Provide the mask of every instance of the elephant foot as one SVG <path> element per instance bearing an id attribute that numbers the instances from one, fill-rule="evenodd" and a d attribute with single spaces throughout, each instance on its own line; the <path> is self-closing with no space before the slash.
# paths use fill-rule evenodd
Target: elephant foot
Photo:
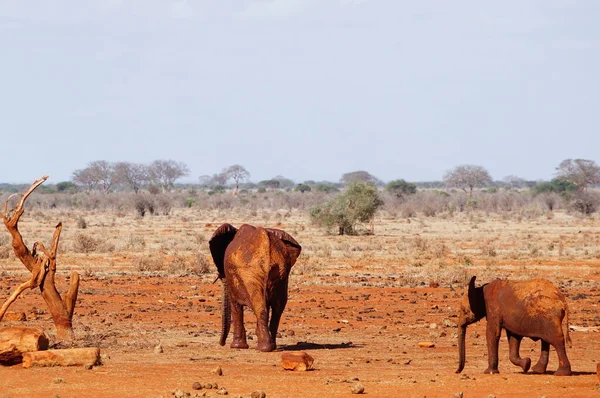
<path id="1" fill-rule="evenodd" d="M 249 347 L 245 339 L 234 339 L 231 344 L 231 348 L 244 349 L 248 349 Z"/>
<path id="2" fill-rule="evenodd" d="M 543 365 L 543 364 L 538 363 L 531 369 L 533 373 L 538 374 L 545 374 L 546 372 L 547 365 Z"/>
<path id="3" fill-rule="evenodd" d="M 499 370 L 497 369 L 493 369 L 489 368 L 484 371 L 484 374 L 499 374 Z"/>
<path id="4" fill-rule="evenodd" d="M 572 374 L 571 368 L 570 367 L 566 367 L 562 368 L 559 367 L 557 371 L 553 374 L 556 376 L 571 376 Z"/>
<path id="5" fill-rule="evenodd" d="M 527 373 L 530 368 L 531 364 L 531 359 L 529 358 L 523 358 L 523 364 L 521 365 L 523 372 L 523 373 Z"/>
<path id="6" fill-rule="evenodd" d="M 270 352 L 274 350 L 275 350 L 276 346 L 274 343 L 268 342 L 259 342 L 257 349 L 262 352 Z"/>

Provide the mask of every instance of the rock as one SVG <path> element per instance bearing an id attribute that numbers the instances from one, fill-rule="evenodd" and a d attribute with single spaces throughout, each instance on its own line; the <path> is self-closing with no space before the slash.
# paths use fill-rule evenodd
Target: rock
<path id="1" fill-rule="evenodd" d="M 176 398 L 183 398 L 185 397 L 185 393 L 184 391 L 180 389 L 177 389 L 173 391 L 173 396 Z"/>
<path id="2" fill-rule="evenodd" d="M 256 390 L 251 393 L 251 398 L 266 398 L 266 393 L 264 391 L 260 390 Z"/>
<path id="3" fill-rule="evenodd" d="M 198 382 L 194 382 L 192 385 L 192 389 L 195 390 L 200 390 L 204 387 L 203 386 L 202 384 Z"/>
<path id="4" fill-rule="evenodd" d="M 464 392 L 460 391 L 454 394 L 454 398 L 463 398 L 463 393 Z"/>
<path id="5" fill-rule="evenodd" d="M 364 386 L 361 383 L 357 382 L 359 383 L 355 383 L 351 388 L 351 392 L 354 394 L 363 394 L 365 390 Z"/>
<path id="6" fill-rule="evenodd" d="M 161 344 L 158 344 L 154 349 L 154 353 L 157 354 L 163 353 L 163 348 Z"/>
<path id="7" fill-rule="evenodd" d="M 26 321 L 27 319 L 26 314 L 23 312 L 9 312 L 4 315 L 4 320 L 9 321 Z"/>
<path id="8" fill-rule="evenodd" d="M 223 374 L 222 368 L 220 366 L 216 366 L 211 372 L 212 373 L 219 376 L 222 376 Z"/>
<path id="9" fill-rule="evenodd" d="M 444 326 L 450 328 L 456 328 L 458 325 L 455 323 L 447 319 L 444 319 L 443 322 Z"/>
<path id="10" fill-rule="evenodd" d="M 497 397 L 493 394 L 489 394 L 487 398 L 495 398 Z"/>
<path id="11" fill-rule="evenodd" d="M 431 348 L 435 347 L 435 344 L 433 342 L 427 341 L 423 341 L 425 342 L 419 342 L 418 345 L 419 347 L 424 348 Z"/>
<path id="12" fill-rule="evenodd" d="M 437 329 L 438 327 L 438 325 L 434 323 L 431 323 L 429 326 L 430 329 Z"/>
<path id="13" fill-rule="evenodd" d="M 281 355 L 282 360 L 281 364 L 283 368 L 287 370 L 298 371 L 306 371 L 311 369 L 314 362 L 314 360 L 310 355 L 305 352 L 285 352 Z"/>
<path id="14" fill-rule="evenodd" d="M 217 391 L 217 395 L 228 395 L 228 390 L 223 387 L 222 387 Z"/>

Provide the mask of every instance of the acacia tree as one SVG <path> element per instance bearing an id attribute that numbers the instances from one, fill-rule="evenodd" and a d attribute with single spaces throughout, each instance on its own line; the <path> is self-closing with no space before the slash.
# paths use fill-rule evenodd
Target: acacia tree
<path id="1" fill-rule="evenodd" d="M 119 162 L 114 165 L 115 181 L 116 183 L 123 184 L 129 187 L 137 194 L 141 188 L 148 180 L 148 165 L 125 162 Z"/>
<path id="2" fill-rule="evenodd" d="M 112 187 L 115 181 L 115 176 L 114 167 L 110 162 L 103 160 L 98 160 L 89 163 L 85 169 L 77 170 L 73 173 L 73 181 L 86 186 L 89 192 L 90 191 L 99 186 L 106 193 L 108 193 Z"/>
<path id="3" fill-rule="evenodd" d="M 376 185 L 380 185 L 381 181 L 376 177 L 372 175 L 366 171 L 358 170 L 360 171 L 356 171 L 343 174 L 339 181 L 346 186 L 351 184 L 355 182 L 360 182 L 371 183 Z"/>
<path id="4" fill-rule="evenodd" d="M 443 178 L 444 181 L 447 186 L 454 187 L 461 189 L 471 197 L 474 188 L 484 186 L 492 182 L 492 178 L 487 170 L 481 166 L 475 165 L 460 165 L 451 170 L 446 172 Z"/>
<path id="5" fill-rule="evenodd" d="M 189 175 L 190 171 L 186 164 L 172 160 L 156 160 L 148 167 L 148 176 L 150 181 L 157 186 L 161 188 L 163 192 L 165 192 L 173 188 L 176 180 L 185 176 Z"/>
<path id="6" fill-rule="evenodd" d="M 579 159 L 566 159 L 561 162 L 557 168 L 557 175 L 560 179 L 571 183 L 576 186 L 578 190 L 583 191 L 590 185 L 600 184 L 600 168 L 593 160 Z"/>
<path id="7" fill-rule="evenodd" d="M 233 179 L 235 183 L 236 192 L 239 188 L 239 182 L 249 179 L 250 174 L 243 166 L 235 164 L 223 170 L 223 174 L 229 179 Z"/>
<path id="8" fill-rule="evenodd" d="M 391 194 L 395 195 L 397 198 L 401 199 L 406 196 L 411 195 L 416 193 L 417 189 L 415 184 L 406 182 L 404 179 L 390 181 L 386 186 L 385 190 Z"/>

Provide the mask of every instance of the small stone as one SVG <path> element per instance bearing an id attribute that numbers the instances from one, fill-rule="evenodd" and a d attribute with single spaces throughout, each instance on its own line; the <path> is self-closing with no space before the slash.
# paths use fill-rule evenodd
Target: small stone
<path id="1" fill-rule="evenodd" d="M 185 393 L 184 391 L 180 389 L 176 389 L 175 391 L 174 389 L 173 396 L 176 398 L 181 398 L 185 397 Z"/>
<path id="2" fill-rule="evenodd" d="M 454 394 L 454 398 L 463 398 L 463 393 L 464 392 L 460 391 Z"/>
<path id="3" fill-rule="evenodd" d="M 281 363 L 282 367 L 286 370 L 299 371 L 306 371 L 311 369 L 314 362 L 314 360 L 310 355 L 305 352 L 297 352 L 293 353 L 289 352 L 284 352 L 281 357 L 282 361 Z"/>
<path id="4" fill-rule="evenodd" d="M 363 394 L 365 390 L 364 386 L 360 383 L 355 383 L 351 388 L 351 392 L 354 394 Z"/>
<path id="5" fill-rule="evenodd" d="M 251 398 L 266 398 L 266 393 L 264 391 L 260 390 L 256 390 L 251 393 Z"/>
<path id="6" fill-rule="evenodd" d="M 192 389 L 195 390 L 200 390 L 204 387 L 203 386 L 202 384 L 198 382 L 194 382 L 192 385 Z"/>
<path id="7" fill-rule="evenodd" d="M 431 323 L 429 326 L 430 329 L 437 329 L 438 327 L 438 325 L 434 323 Z"/>
<path id="8" fill-rule="evenodd" d="M 489 394 L 487 398 L 495 398 L 497 397 L 493 394 Z"/>
<path id="9" fill-rule="evenodd" d="M 163 348 L 161 344 L 158 344 L 154 349 L 154 353 L 157 354 L 163 353 Z"/>
<path id="10" fill-rule="evenodd" d="M 4 316 L 4 320 L 9 321 L 26 321 L 27 319 L 26 314 L 23 312 L 7 312 Z"/>
<path id="11" fill-rule="evenodd" d="M 52 382 L 55 384 L 61 384 L 65 382 L 63 378 L 57 377 L 55 378 L 54 378 Z"/>
<path id="12" fill-rule="evenodd" d="M 216 366 L 211 372 L 212 373 L 219 376 L 222 376 L 223 374 L 222 368 L 220 366 Z"/>
<path id="13" fill-rule="evenodd" d="M 217 392 L 218 395 L 228 395 L 228 390 L 223 387 L 221 387 Z"/>
<path id="14" fill-rule="evenodd" d="M 92 370 L 93 368 L 93 366 L 91 365 L 86 365 L 85 368 L 87 370 Z"/>
<path id="15" fill-rule="evenodd" d="M 443 322 L 444 326 L 450 328 L 456 328 L 458 325 L 455 323 L 447 319 L 444 319 Z"/>
<path id="16" fill-rule="evenodd" d="M 435 346 L 436 345 L 432 342 L 428 341 L 423 341 L 425 342 L 419 342 L 418 345 L 419 347 L 424 348 L 434 348 Z"/>

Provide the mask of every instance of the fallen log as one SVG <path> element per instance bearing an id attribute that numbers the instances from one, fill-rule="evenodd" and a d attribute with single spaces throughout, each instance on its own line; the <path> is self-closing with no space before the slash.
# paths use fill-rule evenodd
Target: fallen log
<path id="1" fill-rule="evenodd" d="M 6 365 L 10 365 L 22 362 L 23 353 L 33 351 L 48 350 L 49 339 L 41 329 L 17 326 L 0 329 L 0 364 Z"/>
<path id="2" fill-rule="evenodd" d="M 100 364 L 100 348 L 81 348 L 61 349 L 42 351 L 24 353 L 22 360 L 24 368 L 29 368 L 35 366 L 45 367 L 58 366 L 82 366 L 87 367 Z"/>

